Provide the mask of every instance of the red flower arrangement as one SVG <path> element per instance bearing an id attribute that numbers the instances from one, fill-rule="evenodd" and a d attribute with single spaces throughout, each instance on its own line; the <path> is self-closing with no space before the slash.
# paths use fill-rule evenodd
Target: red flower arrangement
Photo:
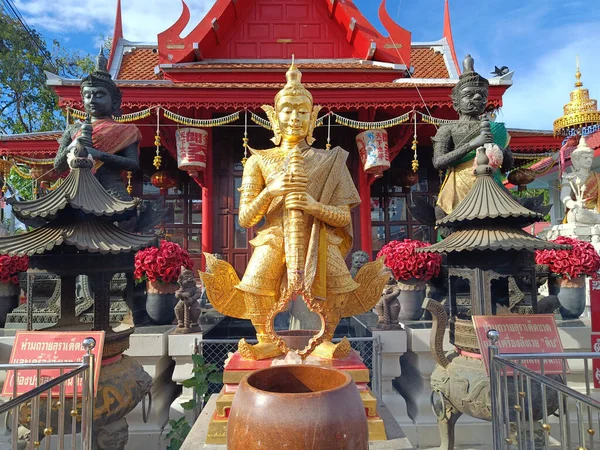
<path id="1" fill-rule="evenodd" d="M 17 275 L 18 273 L 27 271 L 29 266 L 29 261 L 28 256 L 14 256 L 2 255 L 0 258 L 0 282 L 5 283 L 11 282 L 17 285 L 19 281 Z"/>
<path id="2" fill-rule="evenodd" d="M 414 279 L 426 281 L 439 275 L 442 259 L 442 255 L 435 253 L 416 253 L 415 249 L 432 245 L 422 241 L 406 239 L 402 241 L 391 241 L 384 245 L 377 255 L 377 259 L 382 256 L 385 257 L 385 265 L 390 268 L 396 280 L 407 280 Z"/>
<path id="3" fill-rule="evenodd" d="M 561 276 L 566 279 L 572 279 L 582 275 L 586 275 L 596 278 L 597 273 L 600 269 L 600 257 L 591 243 L 568 237 L 561 236 L 554 240 L 549 241 L 557 244 L 565 244 L 573 247 L 569 250 L 537 250 L 535 253 L 535 263 L 548 265 L 551 272 Z"/>
<path id="4" fill-rule="evenodd" d="M 188 252 L 180 247 L 177 243 L 161 240 L 159 247 L 149 247 L 136 253 L 134 265 L 134 277 L 138 283 L 142 281 L 158 282 L 168 284 L 176 282 L 180 274 L 182 265 L 191 270 L 194 266 Z"/>

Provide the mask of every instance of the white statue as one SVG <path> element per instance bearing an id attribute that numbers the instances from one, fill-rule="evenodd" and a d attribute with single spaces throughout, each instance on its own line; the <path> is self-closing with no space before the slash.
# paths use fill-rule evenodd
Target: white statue
<path id="1" fill-rule="evenodd" d="M 600 224 L 600 174 L 591 171 L 591 167 L 594 159 L 594 151 L 586 145 L 585 136 L 582 136 L 577 147 L 571 154 L 572 167 L 572 171 L 565 175 L 563 179 L 560 196 L 563 203 L 568 210 L 567 217 L 567 223 L 581 225 L 591 225 Z"/>

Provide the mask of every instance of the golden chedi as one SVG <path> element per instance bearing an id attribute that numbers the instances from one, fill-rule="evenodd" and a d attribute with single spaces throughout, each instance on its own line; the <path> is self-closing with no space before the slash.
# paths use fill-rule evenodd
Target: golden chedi
<path id="1" fill-rule="evenodd" d="M 366 312 L 376 304 L 387 278 L 382 272 L 383 260 L 366 264 L 353 280 L 345 263 L 345 257 L 352 247 L 351 209 L 361 203 L 346 164 L 348 153 L 339 147 L 327 150 L 312 147 L 319 106 L 313 106 L 313 97 L 301 82 L 301 73 L 293 63 L 286 75 L 287 83 L 275 98 L 275 107 L 263 105 L 272 127 L 275 147 L 265 150 L 251 150 L 252 155 L 245 164 L 240 192 L 239 224 L 246 228 L 254 227 L 264 218 L 265 222 L 251 242 L 254 250 L 241 282 L 231 265 L 206 253 L 208 273 L 201 273 L 211 303 L 220 313 L 242 319 L 250 319 L 256 330 L 258 343 L 252 346 L 242 339 L 238 348 L 243 358 L 256 360 L 279 356 L 287 347 L 272 329 L 275 313 L 290 309 L 289 303 L 304 300 L 306 307 L 322 317 L 321 329 L 302 356 L 314 350 L 313 355 L 329 358 L 346 357 L 350 351 L 349 342 L 345 339 L 337 345 L 330 342 L 341 318 Z"/>

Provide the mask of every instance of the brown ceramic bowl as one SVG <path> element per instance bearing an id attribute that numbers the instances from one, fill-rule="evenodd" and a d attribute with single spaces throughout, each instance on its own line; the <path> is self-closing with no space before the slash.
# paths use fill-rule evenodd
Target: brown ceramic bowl
<path id="1" fill-rule="evenodd" d="M 227 445 L 228 450 L 273 450 L 277 449 L 296 450 L 368 450 L 368 435 L 367 420 L 363 404 L 356 386 L 349 375 L 338 370 L 311 365 L 281 365 L 257 371 L 245 377 L 240 383 L 234 398 L 228 422 Z"/>

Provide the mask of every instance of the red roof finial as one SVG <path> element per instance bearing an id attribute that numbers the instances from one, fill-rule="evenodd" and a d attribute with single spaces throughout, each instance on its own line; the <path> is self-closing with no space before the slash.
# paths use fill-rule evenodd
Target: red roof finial
<path id="1" fill-rule="evenodd" d="M 450 48 L 452 59 L 455 65 L 455 66 L 459 76 L 461 73 L 460 67 L 456 55 L 455 48 L 452 33 L 451 22 L 450 18 L 449 5 L 449 0 L 445 0 L 444 21 L 444 27 L 443 36 L 445 37 Z"/>
<path id="2" fill-rule="evenodd" d="M 116 14 L 115 23 L 110 53 L 107 66 L 109 70 L 110 70 L 115 53 L 119 41 L 123 36 L 122 20 L 121 7 L 121 0 L 117 0 L 117 7 Z"/>

